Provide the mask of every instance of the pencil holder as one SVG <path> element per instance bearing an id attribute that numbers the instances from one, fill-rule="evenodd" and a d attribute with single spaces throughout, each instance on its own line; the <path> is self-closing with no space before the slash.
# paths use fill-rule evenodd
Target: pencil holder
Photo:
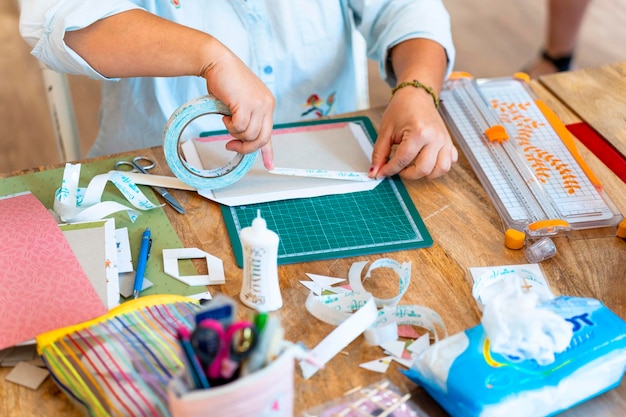
<path id="1" fill-rule="evenodd" d="M 171 415 L 175 417 L 203 417 L 210 416 L 247 417 L 293 417 L 294 381 L 294 356 L 289 348 L 276 359 L 260 370 L 222 386 L 200 390 L 188 391 L 184 377 L 180 376 L 170 381 L 168 392 Z"/>
<path id="2" fill-rule="evenodd" d="M 45 333 L 37 338 L 38 350 L 57 384 L 85 414 L 91 416 L 169 416 L 167 388 L 169 382 L 184 369 L 175 330 L 182 326 L 193 327 L 195 313 L 201 308 L 197 302 L 184 297 L 168 295 L 153 295 L 139 298 L 120 305 L 104 316 L 81 324 Z"/>

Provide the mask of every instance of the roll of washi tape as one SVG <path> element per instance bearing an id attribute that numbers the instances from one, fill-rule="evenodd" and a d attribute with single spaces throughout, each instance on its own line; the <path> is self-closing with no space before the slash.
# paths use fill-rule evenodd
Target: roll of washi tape
<path id="1" fill-rule="evenodd" d="M 249 154 L 238 154 L 223 167 L 212 169 L 200 169 L 190 165 L 181 154 L 180 142 L 183 131 L 191 122 L 201 116 L 213 114 L 230 115 L 230 111 L 224 103 L 212 96 L 208 95 L 193 99 L 182 105 L 172 114 L 166 125 L 163 136 L 163 146 L 166 160 L 174 175 L 187 184 L 199 189 L 218 189 L 231 185 L 243 177 L 251 168 L 259 151 Z"/>

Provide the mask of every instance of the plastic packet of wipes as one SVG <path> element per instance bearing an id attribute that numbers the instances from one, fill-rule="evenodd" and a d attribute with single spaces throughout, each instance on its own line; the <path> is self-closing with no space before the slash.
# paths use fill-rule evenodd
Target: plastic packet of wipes
<path id="1" fill-rule="evenodd" d="M 626 323 L 596 299 L 563 296 L 538 303 L 535 308 L 549 311 L 563 318 L 572 327 L 572 336 L 564 350 L 554 352 L 553 361 L 548 361 L 516 356 L 509 351 L 503 354 L 495 352 L 483 324 L 474 327 L 433 344 L 416 358 L 411 368 L 404 372 L 412 381 L 421 386 L 452 416 L 503 416 L 512 417 L 552 415 L 598 395 L 619 385 L 626 366 Z"/>

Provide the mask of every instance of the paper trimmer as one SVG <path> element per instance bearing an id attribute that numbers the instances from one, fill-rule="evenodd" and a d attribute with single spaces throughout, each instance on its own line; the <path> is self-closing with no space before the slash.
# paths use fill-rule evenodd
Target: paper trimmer
<path id="1" fill-rule="evenodd" d="M 495 205 L 504 223 L 507 247 L 520 249 L 526 238 L 534 239 L 546 236 L 569 235 L 574 231 L 595 228 L 615 228 L 623 218 L 576 149 L 572 136 L 555 114 L 530 89 L 526 77 L 520 76 L 476 80 L 467 74 L 454 74 L 445 84 L 441 93 L 442 115 L 451 131 Z"/>

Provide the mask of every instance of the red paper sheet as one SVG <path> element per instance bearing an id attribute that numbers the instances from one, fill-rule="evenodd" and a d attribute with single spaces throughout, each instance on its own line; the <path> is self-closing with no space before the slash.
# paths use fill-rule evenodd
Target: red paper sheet
<path id="1" fill-rule="evenodd" d="M 619 152 L 608 142 L 586 123 L 582 122 L 571 124 L 566 126 L 569 131 L 608 167 L 626 184 L 626 157 Z"/>

